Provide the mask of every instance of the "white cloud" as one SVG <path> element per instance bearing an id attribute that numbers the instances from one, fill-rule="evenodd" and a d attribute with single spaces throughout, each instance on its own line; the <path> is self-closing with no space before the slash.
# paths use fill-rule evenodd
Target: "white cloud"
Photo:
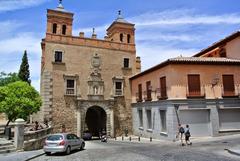
<path id="1" fill-rule="evenodd" d="M 32 79 L 31 81 L 31 85 L 38 91 L 40 92 L 40 79 Z"/>
<path id="2" fill-rule="evenodd" d="M 136 36 L 137 41 L 143 41 L 141 40 L 147 41 L 145 40 L 152 41 L 162 41 L 160 40 L 169 41 L 183 41 L 188 42 L 193 41 L 197 41 L 199 40 L 201 36 L 197 35 L 178 34 L 174 33 L 173 34 L 169 33 L 166 34 L 162 33 L 154 32 L 150 32 L 142 33 L 144 32 L 139 32 Z"/>
<path id="3" fill-rule="evenodd" d="M 147 69 L 164 61 L 170 58 L 181 56 L 191 56 L 198 51 L 200 50 L 192 48 L 187 49 L 183 49 L 179 48 L 180 49 L 170 47 L 168 46 L 153 45 L 148 43 L 142 43 L 144 44 L 139 43 L 137 46 L 137 55 L 141 57 L 142 71 Z"/>
<path id="4" fill-rule="evenodd" d="M 50 0 L 1 0 L 0 3 L 0 12 L 2 12 L 14 10 L 20 9 L 27 8 L 34 6 L 36 6 L 46 2 Z"/>
<path id="5" fill-rule="evenodd" d="M 240 22 L 240 14 L 238 13 L 227 14 L 217 15 L 208 15 L 198 14 L 196 13 L 192 10 L 168 10 L 170 11 L 156 12 L 150 12 L 141 14 L 141 15 L 130 18 L 129 20 L 137 25 L 137 26 L 142 27 L 152 26 L 153 27 L 165 26 L 168 27 L 172 25 L 174 26 L 179 25 L 195 25 L 199 24 L 206 25 L 227 24 L 239 24 Z"/>
<path id="6" fill-rule="evenodd" d="M 41 42 L 41 37 L 36 34 L 32 33 L 18 33 L 18 35 L 14 36 L 15 37 L 0 40 L 0 47 L 1 45 L 0 55 L 2 55 L 12 53 L 23 53 L 24 50 L 27 50 L 34 53 L 40 53 L 41 51 L 40 40 Z"/>
<path id="7" fill-rule="evenodd" d="M 1 48 L 0 53 L 1 58 L 0 61 L 0 71 L 4 71 L 8 73 L 11 72 L 18 72 L 23 54 L 25 49 L 26 50 L 27 50 L 30 69 L 30 76 L 32 80 L 32 84 L 38 91 L 40 87 L 37 80 L 39 79 L 40 75 L 41 54 L 41 48 L 40 44 L 41 38 L 38 34 L 30 33 L 18 33 L 18 35 L 14 36 L 15 37 L 0 40 L 0 44 Z"/>
<path id="8" fill-rule="evenodd" d="M 23 26 L 23 24 L 19 22 L 15 21 L 14 21 L 10 20 L 12 21 L 4 21 L 0 22 L 1 29 L 0 32 L 1 37 L 2 37 L 6 36 L 11 33 L 18 28 L 22 26 Z"/>

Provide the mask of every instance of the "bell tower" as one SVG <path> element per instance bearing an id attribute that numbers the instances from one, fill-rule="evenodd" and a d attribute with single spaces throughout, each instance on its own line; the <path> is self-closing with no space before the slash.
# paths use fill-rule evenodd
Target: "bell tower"
<path id="1" fill-rule="evenodd" d="M 73 16 L 74 14 L 65 10 L 62 4 L 62 0 L 59 0 L 59 4 L 57 8 L 55 9 L 48 9 L 47 12 L 47 29 L 46 33 L 49 34 L 53 34 L 65 36 L 72 36 L 72 28 Z"/>
<path id="2" fill-rule="evenodd" d="M 107 30 L 107 40 L 121 43 L 134 44 L 135 44 L 135 31 L 134 24 L 130 23 L 123 18 L 121 14 L 121 12 L 119 9 L 117 19 L 113 22 Z"/>

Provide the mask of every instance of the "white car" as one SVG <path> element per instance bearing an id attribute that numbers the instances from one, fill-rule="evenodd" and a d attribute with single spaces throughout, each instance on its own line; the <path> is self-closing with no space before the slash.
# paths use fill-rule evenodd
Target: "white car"
<path id="1" fill-rule="evenodd" d="M 79 149 L 84 149 L 85 145 L 85 144 L 84 140 L 78 137 L 74 134 L 66 133 L 58 133 L 56 134 L 52 134 L 47 137 L 44 144 L 44 148 L 43 149 L 46 155 L 50 155 L 53 152 L 65 152 L 66 154 L 70 154 L 72 150 Z"/>

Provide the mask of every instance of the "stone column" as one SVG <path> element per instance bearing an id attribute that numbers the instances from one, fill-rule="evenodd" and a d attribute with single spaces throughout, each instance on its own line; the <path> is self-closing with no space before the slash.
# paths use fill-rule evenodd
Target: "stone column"
<path id="1" fill-rule="evenodd" d="M 111 137 L 114 137 L 114 114 L 113 110 L 110 110 L 110 120 L 111 132 L 110 133 Z"/>
<path id="2" fill-rule="evenodd" d="M 167 125 L 168 139 L 171 140 L 175 141 L 176 137 L 177 128 L 178 124 L 178 122 L 176 114 L 176 110 L 174 106 L 173 105 L 169 105 L 167 108 Z"/>
<path id="3" fill-rule="evenodd" d="M 24 146 L 24 127 L 25 121 L 22 119 L 20 118 L 15 121 L 15 126 L 14 141 L 14 145 L 16 148 L 16 150 L 23 150 Z"/>
<path id="4" fill-rule="evenodd" d="M 77 135 L 80 136 L 81 136 L 82 132 L 81 129 L 81 111 L 79 108 L 77 111 Z"/>
<path id="5" fill-rule="evenodd" d="M 209 109 L 210 107 L 210 119 L 211 135 L 213 136 L 217 136 L 219 132 L 219 119 L 218 110 L 217 106 L 208 106 Z"/>

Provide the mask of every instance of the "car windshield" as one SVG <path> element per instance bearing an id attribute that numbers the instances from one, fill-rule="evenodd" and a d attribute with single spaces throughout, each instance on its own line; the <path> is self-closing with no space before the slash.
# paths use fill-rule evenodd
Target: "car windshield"
<path id="1" fill-rule="evenodd" d="M 61 135 L 52 135 L 48 137 L 47 140 L 54 141 L 58 140 L 62 140 L 63 138 L 63 136 Z"/>

